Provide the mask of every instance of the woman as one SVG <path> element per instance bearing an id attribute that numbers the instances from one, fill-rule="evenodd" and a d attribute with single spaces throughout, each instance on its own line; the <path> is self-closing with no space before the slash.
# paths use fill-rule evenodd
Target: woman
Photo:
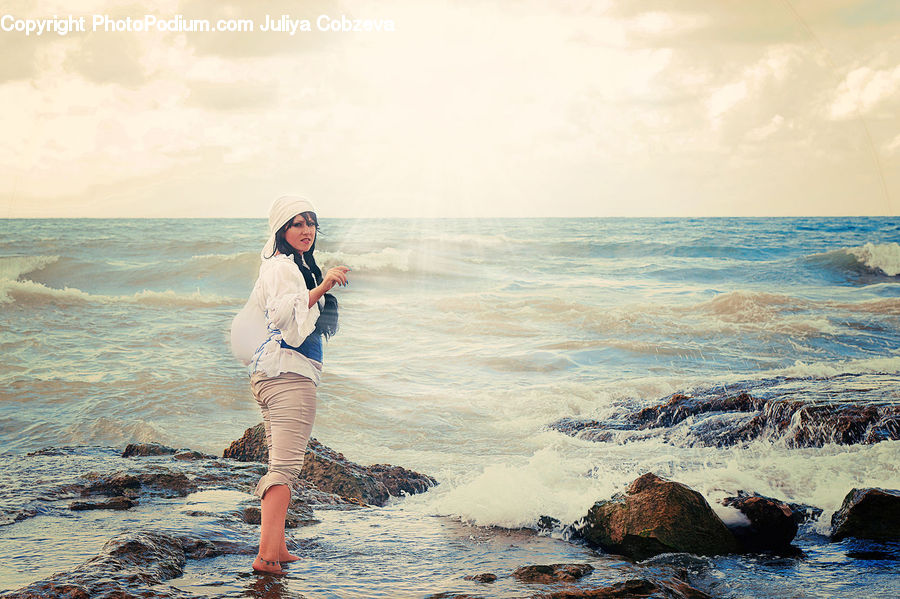
<path id="1" fill-rule="evenodd" d="M 269 454 L 267 474 L 260 479 L 255 492 L 261 499 L 261 527 L 259 552 L 252 566 L 257 572 L 282 573 L 281 563 L 299 560 L 287 550 L 284 532 L 285 517 L 291 494 L 291 487 L 298 479 L 316 411 L 316 390 L 322 369 L 322 336 L 329 337 L 337 330 L 337 302 L 329 292 L 335 285 L 348 285 L 347 266 L 330 268 L 324 276 L 315 261 L 314 252 L 318 225 L 314 206 L 303 197 L 283 195 L 272 204 L 269 217 L 270 236 L 261 253 L 259 276 L 247 304 L 232 324 L 232 348 L 236 355 L 249 365 L 252 392 L 262 411 Z"/>

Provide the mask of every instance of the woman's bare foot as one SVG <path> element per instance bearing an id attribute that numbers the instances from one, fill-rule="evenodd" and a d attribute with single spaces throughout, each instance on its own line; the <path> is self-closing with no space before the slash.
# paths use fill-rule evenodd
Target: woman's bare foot
<path id="1" fill-rule="evenodd" d="M 285 548 L 279 555 L 278 561 L 283 563 L 299 561 L 301 559 L 299 556 L 289 553 Z"/>
<path id="2" fill-rule="evenodd" d="M 281 568 L 279 561 L 265 560 L 258 556 L 257 556 L 253 563 L 252 567 L 255 572 L 261 572 L 273 574 L 284 574 L 285 572 Z"/>

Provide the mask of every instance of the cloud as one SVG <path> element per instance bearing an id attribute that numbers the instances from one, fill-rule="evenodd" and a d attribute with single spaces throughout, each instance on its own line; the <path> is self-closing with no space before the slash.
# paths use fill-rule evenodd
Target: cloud
<path id="1" fill-rule="evenodd" d="M 836 119 L 857 118 L 860 114 L 864 115 L 883 108 L 890 112 L 895 119 L 900 105 L 900 65 L 893 68 L 875 69 L 868 67 L 860 67 L 848 73 L 841 84 L 837 95 L 830 107 L 830 117 Z"/>

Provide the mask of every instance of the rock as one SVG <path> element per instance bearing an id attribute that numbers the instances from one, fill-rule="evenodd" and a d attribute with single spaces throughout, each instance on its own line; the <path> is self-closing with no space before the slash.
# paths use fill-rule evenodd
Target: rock
<path id="1" fill-rule="evenodd" d="M 141 492 L 168 497 L 174 497 L 185 496 L 199 489 L 198 485 L 183 473 L 175 472 L 165 469 L 160 469 L 155 471 L 141 473 L 137 475 L 118 472 L 106 475 L 92 473 L 85 476 L 91 482 L 81 488 L 80 494 L 84 496 L 93 495 L 104 495 L 112 497 L 135 497 Z"/>
<path id="2" fill-rule="evenodd" d="M 223 458 L 228 458 L 243 462 L 257 462 L 268 463 L 268 452 L 265 437 L 265 431 L 263 423 L 261 423 L 246 429 L 241 438 L 233 442 L 223 453 Z"/>
<path id="3" fill-rule="evenodd" d="M 189 478 L 185 474 L 178 472 L 164 471 L 141 474 L 139 478 L 141 485 L 169 497 L 177 496 L 182 497 L 198 490 L 198 486 Z"/>
<path id="4" fill-rule="evenodd" d="M 610 586 L 591 588 L 564 589 L 533 595 L 533 599 L 712 599 L 709 595 L 695 588 L 680 580 L 674 579 L 663 581 L 644 579 L 630 579 Z"/>
<path id="5" fill-rule="evenodd" d="M 379 506 L 384 505 L 390 496 L 420 493 L 437 484 L 434 478 L 396 466 L 381 464 L 365 467 L 347 460 L 343 455 L 319 443 L 314 437 L 308 443 L 300 478 L 311 483 L 320 490 L 353 500 Z M 263 424 L 259 424 L 246 430 L 243 436 L 224 451 L 223 457 L 243 461 L 267 462 L 268 458 Z"/>
<path id="6" fill-rule="evenodd" d="M 555 531 L 561 531 L 562 527 L 561 523 L 558 519 L 545 515 L 539 517 L 537 524 L 537 531 L 545 533 L 551 533 Z"/>
<path id="7" fill-rule="evenodd" d="M 60 573 L 4 595 L 4 599 L 46 599 L 50 598 L 85 599 L 113 598 L 118 599 L 176 599 L 194 597 L 173 589 L 150 588 L 183 574 L 185 555 L 181 540 L 176 537 L 155 531 L 123 532 L 109 540 L 98 555 L 88 560 L 69 572 Z"/>
<path id="8" fill-rule="evenodd" d="M 547 565 L 530 565 L 517 568 L 512 574 L 513 577 L 523 582 L 547 584 L 559 582 L 571 582 L 591 573 L 594 569 L 590 564 L 549 564 Z"/>
<path id="9" fill-rule="evenodd" d="M 34 509 L 27 508 L 8 511 L 0 515 L 0 526 L 10 525 L 37 515 L 38 511 Z"/>
<path id="10" fill-rule="evenodd" d="M 491 583 L 497 581 L 497 576 L 492 573 L 484 573 L 476 575 L 470 576 L 465 576 L 464 579 L 473 581 L 481 583 Z"/>
<path id="11" fill-rule="evenodd" d="M 204 454 L 200 452 L 191 450 L 180 450 L 173 455 L 173 459 L 184 461 L 191 461 L 205 459 L 215 459 L 215 456 Z"/>
<path id="12" fill-rule="evenodd" d="M 798 526 L 791 508 L 786 503 L 767 497 L 740 493 L 735 497 L 728 497 L 721 501 L 723 505 L 733 507 L 742 512 L 750 521 L 750 525 L 729 525 L 728 527 L 738 540 L 743 551 L 753 552 L 764 551 L 787 551 L 798 530 Z"/>
<path id="13" fill-rule="evenodd" d="M 643 409 L 627 417 L 628 421 L 645 428 L 670 427 L 692 416 L 713 412 L 756 412 L 765 404 L 765 400 L 755 398 L 747 393 L 740 393 L 736 395 L 706 398 L 694 398 L 680 394 L 676 394 L 670 397 L 666 403 L 656 406 Z"/>
<path id="14" fill-rule="evenodd" d="M 768 401 L 759 414 L 732 432 L 726 439 L 726 445 L 750 440 L 760 437 L 781 440 L 789 447 L 820 447 L 828 443 L 847 445 L 900 439 L 900 405 L 877 405 L 845 403 L 841 402 L 813 403 L 790 399 Z"/>
<path id="15" fill-rule="evenodd" d="M 795 503 L 788 503 L 788 505 L 792 511 L 792 516 L 798 527 L 808 521 L 813 521 L 818 519 L 822 515 L 823 511 L 821 508 L 805 504 Z"/>
<path id="16" fill-rule="evenodd" d="M 840 509 L 832 517 L 832 527 L 831 540 L 836 541 L 849 537 L 886 541 L 900 541 L 900 490 L 873 488 L 852 489 L 845 498 Z"/>
<path id="17" fill-rule="evenodd" d="M 685 552 L 703 555 L 716 555 L 736 552 L 739 548 L 736 539 L 699 493 L 682 484 L 663 479 L 648 472 L 632 482 L 624 494 L 615 495 L 612 499 L 595 503 L 583 520 L 582 537 L 589 542 L 606 550 L 640 560 L 662 553 L 673 552 Z"/>
<path id="18" fill-rule="evenodd" d="M 129 474 L 117 473 L 101 477 L 94 473 L 84 476 L 86 478 L 95 480 L 82 489 L 81 494 L 83 496 L 97 494 L 111 496 L 135 496 L 139 490 L 142 482 L 135 476 Z"/>
<path id="19" fill-rule="evenodd" d="M 858 395 L 869 390 L 863 375 L 847 375 L 817 382 L 805 380 L 801 395 L 781 377 L 759 384 L 753 393 L 783 393 L 783 397 L 762 398 L 746 391 L 726 394 L 711 391 L 698 397 L 674 394 L 662 403 L 623 415 L 617 420 L 600 421 L 565 418 L 551 424 L 550 428 L 581 439 L 602 442 L 635 440 L 656 429 L 673 428 L 674 431 L 659 431 L 657 436 L 680 445 L 727 446 L 746 443 L 761 438 L 777 441 L 793 448 L 816 447 L 831 443 L 842 444 L 876 443 L 886 440 L 900 440 L 900 405 L 874 391 L 870 397 Z M 674 428 L 689 419 L 693 419 L 678 429 Z"/>
<path id="20" fill-rule="evenodd" d="M 154 456 L 176 454 L 176 449 L 157 443 L 146 443 L 144 444 L 128 444 L 123 452 L 122 457 L 149 456 Z"/>
<path id="21" fill-rule="evenodd" d="M 98 509 L 125 510 L 133 507 L 138 504 L 134 499 L 127 497 L 122 496 L 110 498 L 104 501 L 91 502 L 81 501 L 72 502 L 69 506 L 70 510 L 79 511 Z"/>

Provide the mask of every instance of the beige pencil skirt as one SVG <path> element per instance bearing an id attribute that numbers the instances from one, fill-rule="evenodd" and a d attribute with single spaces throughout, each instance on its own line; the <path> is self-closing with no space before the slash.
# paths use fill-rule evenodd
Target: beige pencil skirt
<path id="1" fill-rule="evenodd" d="M 268 450 L 268 472 L 260 479 L 254 493 L 261 498 L 270 487 L 276 485 L 287 485 L 290 489 L 297 480 L 303 465 L 305 452 L 315 418 L 316 408 L 316 385 L 312 380 L 299 374 L 286 372 L 272 378 L 258 372 L 251 376 L 251 389 L 262 413 Z"/>

